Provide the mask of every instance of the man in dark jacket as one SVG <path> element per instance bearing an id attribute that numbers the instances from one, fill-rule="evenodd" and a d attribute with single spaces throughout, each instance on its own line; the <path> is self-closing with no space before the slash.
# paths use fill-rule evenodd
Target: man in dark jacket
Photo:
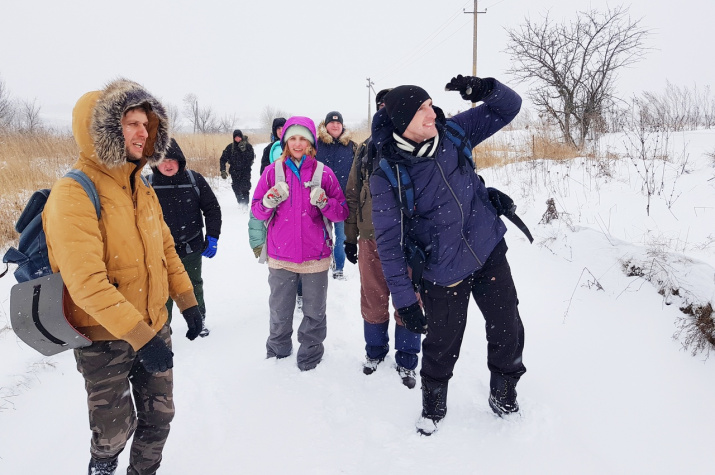
<path id="1" fill-rule="evenodd" d="M 490 193 L 481 181 L 464 153 L 446 133 L 447 122 L 441 110 L 435 107 L 426 91 L 418 86 L 399 86 L 385 96 L 386 107 L 375 114 L 371 135 L 381 158 L 408 172 L 415 201 L 404 208 L 400 204 L 401 190 L 393 189 L 384 170 L 378 170 L 370 177 L 376 238 L 383 269 L 394 303 L 406 327 L 413 332 L 425 333 L 421 371 L 423 402 L 422 416 L 417 423 L 418 432 L 428 436 L 437 429 L 437 424 L 446 414 L 447 387 L 459 354 L 467 319 L 469 296 L 473 296 L 485 319 L 488 345 L 488 367 L 491 373 L 489 405 L 499 417 L 518 412 L 515 387 L 525 368 L 522 362 L 524 331 L 518 310 L 517 294 L 506 257 L 505 227 L 489 197 Z M 491 78 L 460 77 L 450 80 L 447 90 L 458 90 L 464 99 L 484 104 L 453 117 L 451 121 L 462 128 L 470 149 L 508 124 L 520 110 L 521 98 L 511 89 Z M 403 247 L 404 242 L 414 242 L 426 255 L 420 296 L 414 292 Z"/>
<path id="2" fill-rule="evenodd" d="M 186 159 L 176 140 L 172 138 L 164 159 L 153 170 L 150 180 L 161 205 L 165 221 L 171 231 L 177 253 L 181 259 L 193 285 L 194 293 L 202 315 L 202 329 L 199 335 L 203 338 L 210 333 L 205 324 L 206 309 L 204 299 L 202 273 L 202 257 L 213 258 L 216 253 L 222 222 L 220 206 L 212 190 L 202 175 L 197 172 L 186 168 Z M 166 305 L 171 323 L 173 301 L 170 297 Z M 203 232 L 204 221 L 206 225 L 206 239 Z"/>
<path id="3" fill-rule="evenodd" d="M 270 156 L 273 145 L 280 142 L 283 127 L 286 121 L 285 118 L 280 117 L 273 120 L 270 141 L 263 150 L 260 169 L 260 175 L 262 175 L 264 170 L 271 162 Z"/>
<path id="4" fill-rule="evenodd" d="M 317 160 L 322 162 L 334 172 L 344 193 L 346 192 L 347 182 L 356 148 L 356 144 L 351 139 L 351 133 L 344 127 L 342 115 L 337 111 L 332 111 L 327 114 L 324 121 L 320 123 L 317 130 L 318 134 Z M 344 280 L 343 272 L 345 260 L 344 242 L 345 238 L 344 222 L 334 224 L 335 235 L 334 250 L 333 254 L 335 266 L 333 270 L 333 279 Z"/>
<path id="5" fill-rule="evenodd" d="M 248 206 L 250 189 L 251 189 L 251 170 L 255 155 L 252 146 L 244 136 L 241 130 L 236 129 L 233 133 L 233 142 L 225 148 L 220 158 L 220 166 L 221 178 L 226 179 L 230 173 L 232 181 L 232 187 L 237 199 L 239 205 L 243 205 Z M 230 167 L 227 175 L 226 168 L 227 163 Z"/>
<path id="6" fill-rule="evenodd" d="M 389 290 L 382 271 L 375 238 L 375 232 L 372 220 L 372 199 L 369 186 L 370 177 L 377 165 L 375 158 L 376 150 L 370 136 L 357 149 L 348 180 L 346 197 L 350 214 L 345 223 L 345 249 L 346 257 L 350 262 L 358 264 L 360 274 L 361 312 L 364 322 L 364 331 L 366 358 L 363 368 L 363 373 L 370 376 L 389 353 Z M 395 312 L 395 356 L 396 368 L 404 385 L 411 389 L 416 385 L 415 370 L 418 364 L 418 354 L 420 350 L 421 335 L 406 330 L 399 316 Z M 380 91 L 375 97 L 377 110 L 384 108 L 384 97 L 390 90 L 386 89 Z"/>

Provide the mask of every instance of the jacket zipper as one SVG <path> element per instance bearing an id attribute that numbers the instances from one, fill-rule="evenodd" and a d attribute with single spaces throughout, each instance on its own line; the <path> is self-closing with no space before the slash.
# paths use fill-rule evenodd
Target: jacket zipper
<path id="1" fill-rule="evenodd" d="M 450 191 L 458 206 L 460 211 L 461 219 L 460 234 L 463 241 L 472 254 L 475 259 L 481 268 L 484 265 L 481 261 L 477 256 L 475 252 L 471 247 L 464 235 L 464 214 L 462 206 L 453 189 L 449 183 L 446 179 L 445 175 L 441 166 L 435 158 L 435 163 L 440 171 L 440 173 L 447 187 Z"/>

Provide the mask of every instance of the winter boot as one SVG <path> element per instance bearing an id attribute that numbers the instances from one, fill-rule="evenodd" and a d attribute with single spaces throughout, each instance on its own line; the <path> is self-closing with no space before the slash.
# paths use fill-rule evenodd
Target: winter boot
<path id="1" fill-rule="evenodd" d="M 366 360 L 363 365 L 363 372 L 365 375 L 369 375 L 375 372 L 378 366 L 385 358 L 371 358 L 368 356 L 366 356 Z"/>
<path id="2" fill-rule="evenodd" d="M 422 393 L 423 405 L 422 414 L 416 425 L 417 432 L 422 435 L 429 436 L 438 430 L 438 424 L 446 415 L 447 408 L 446 406 L 448 383 L 444 382 L 431 381 L 422 376 Z"/>
<path id="3" fill-rule="evenodd" d="M 416 385 L 416 378 L 415 371 L 403 367 L 398 364 L 396 368 L 398 373 L 402 380 L 403 385 L 410 389 L 414 388 Z"/>
<path id="4" fill-rule="evenodd" d="M 88 469 L 88 475 L 114 475 L 118 464 L 118 460 L 116 457 L 111 459 L 99 459 L 91 458 Z"/>
<path id="5" fill-rule="evenodd" d="M 347 280 L 344 275 L 343 270 L 334 270 L 332 275 L 334 280 Z"/>
<path id="6" fill-rule="evenodd" d="M 300 295 L 299 294 L 296 298 L 297 310 L 300 312 L 302 312 L 303 304 L 303 297 Z"/>
<path id="7" fill-rule="evenodd" d="M 199 334 L 200 337 L 205 337 L 209 335 L 210 331 L 206 326 L 205 323 L 205 317 L 206 316 L 202 317 L 202 329 Z"/>
<path id="8" fill-rule="evenodd" d="M 496 415 L 500 417 L 504 417 L 514 413 L 518 413 L 519 407 L 517 400 L 516 384 L 517 380 L 496 373 L 492 373 L 490 381 L 490 389 L 489 406 Z"/>

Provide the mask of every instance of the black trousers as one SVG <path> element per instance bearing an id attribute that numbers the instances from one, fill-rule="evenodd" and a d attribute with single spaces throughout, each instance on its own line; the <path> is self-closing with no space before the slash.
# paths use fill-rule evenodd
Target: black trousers
<path id="1" fill-rule="evenodd" d="M 422 296 L 428 327 L 428 332 L 423 342 L 423 358 L 420 375 L 430 382 L 447 383 L 452 376 L 454 367 L 459 356 L 467 320 L 467 312 L 470 293 L 484 316 L 488 348 L 487 364 L 490 371 L 507 377 L 515 381 L 527 370 L 521 361 L 524 344 L 524 328 L 519 314 L 517 293 L 506 257 L 507 246 L 503 239 L 494 250 L 482 268 L 455 286 L 445 287 L 424 281 Z"/>
<path id="2" fill-rule="evenodd" d="M 248 190 L 245 185 L 236 180 L 232 180 L 232 188 L 239 204 L 248 204 L 250 196 L 250 183 Z"/>

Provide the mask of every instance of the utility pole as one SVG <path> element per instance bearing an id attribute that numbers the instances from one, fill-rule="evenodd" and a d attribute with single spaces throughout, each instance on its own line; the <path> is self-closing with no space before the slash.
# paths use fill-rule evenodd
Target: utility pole
<path id="1" fill-rule="evenodd" d="M 477 76 L 477 36 L 478 14 L 483 13 L 487 13 L 486 9 L 482 12 L 478 11 L 478 0 L 474 0 L 474 12 L 465 12 L 463 13 L 473 14 L 474 17 L 473 22 L 473 57 L 472 72 L 472 76 Z M 472 103 L 472 107 L 476 107 L 476 103 Z"/>
<path id="2" fill-rule="evenodd" d="M 371 81 L 370 77 L 366 78 L 367 82 L 368 83 L 366 87 L 368 88 L 368 120 L 367 118 L 368 129 L 370 132 L 371 128 L 372 117 L 371 110 L 371 90 L 374 91 L 373 87 L 371 87 L 375 84 Z"/>

